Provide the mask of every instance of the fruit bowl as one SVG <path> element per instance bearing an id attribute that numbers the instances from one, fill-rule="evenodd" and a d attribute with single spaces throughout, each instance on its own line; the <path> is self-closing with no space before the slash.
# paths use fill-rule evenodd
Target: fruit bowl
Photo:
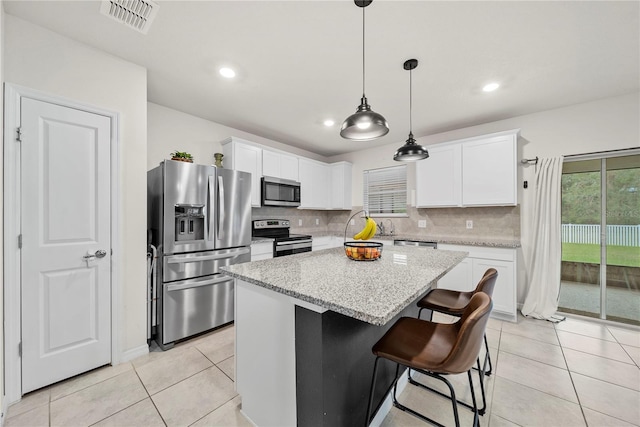
<path id="1" fill-rule="evenodd" d="M 345 254 L 349 259 L 357 261 L 373 261 L 378 259 L 381 257 L 383 244 L 378 242 L 345 242 L 344 245 Z"/>

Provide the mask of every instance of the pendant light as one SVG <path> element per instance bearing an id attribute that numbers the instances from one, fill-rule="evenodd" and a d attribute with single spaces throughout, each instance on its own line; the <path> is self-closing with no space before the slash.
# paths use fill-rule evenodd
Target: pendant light
<path id="1" fill-rule="evenodd" d="M 424 159 L 430 157 L 426 148 L 416 143 L 412 133 L 412 70 L 416 68 L 418 64 L 417 59 L 410 59 L 404 62 L 403 68 L 409 71 L 410 77 L 410 104 L 409 102 L 410 110 L 410 129 L 408 138 L 405 144 L 396 151 L 394 155 L 394 160 L 399 161 L 415 161 Z"/>
<path id="2" fill-rule="evenodd" d="M 365 9 L 373 0 L 353 0 L 357 6 L 362 8 L 363 16 L 363 51 L 362 55 L 363 59 L 363 93 L 360 104 L 355 113 L 347 118 L 342 125 L 340 135 L 344 138 L 352 140 L 362 141 L 371 140 L 386 135 L 389 131 L 388 123 L 383 116 L 373 111 L 368 103 L 365 93 Z"/>

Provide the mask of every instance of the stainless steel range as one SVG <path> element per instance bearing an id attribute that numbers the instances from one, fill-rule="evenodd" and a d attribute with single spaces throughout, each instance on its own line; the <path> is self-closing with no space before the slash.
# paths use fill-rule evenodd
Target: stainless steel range
<path id="1" fill-rule="evenodd" d="M 312 236 L 308 235 L 304 235 L 290 234 L 290 222 L 287 220 L 254 220 L 252 223 L 252 233 L 253 237 L 274 238 L 273 252 L 273 256 L 277 257 L 312 251 Z"/>

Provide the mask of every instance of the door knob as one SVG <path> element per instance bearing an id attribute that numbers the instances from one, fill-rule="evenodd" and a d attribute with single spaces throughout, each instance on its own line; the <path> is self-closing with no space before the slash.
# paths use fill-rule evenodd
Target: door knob
<path id="1" fill-rule="evenodd" d="M 102 258 L 106 256 L 107 252 L 106 250 L 98 250 L 95 252 L 95 256 L 98 258 Z"/>
<path id="2" fill-rule="evenodd" d="M 84 254 L 83 259 L 88 260 L 90 260 L 94 258 L 102 258 L 106 256 L 107 252 L 104 250 L 98 250 L 93 254 L 87 253 L 87 255 L 85 255 Z"/>

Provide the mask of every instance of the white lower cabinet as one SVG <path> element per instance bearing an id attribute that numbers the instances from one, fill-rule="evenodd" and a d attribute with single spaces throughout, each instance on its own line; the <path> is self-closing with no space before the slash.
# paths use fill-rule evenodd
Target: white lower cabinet
<path id="1" fill-rule="evenodd" d="M 313 237 L 312 242 L 312 251 L 316 251 L 330 248 L 331 240 L 332 240 L 332 236 L 323 236 L 321 237 Z"/>
<path id="2" fill-rule="evenodd" d="M 273 242 L 259 242 L 251 244 L 251 261 L 256 261 L 265 259 L 269 259 L 273 258 Z"/>
<path id="3" fill-rule="evenodd" d="M 314 251 L 332 248 L 341 247 L 343 246 L 343 240 L 345 239 L 335 236 L 322 236 L 320 237 L 313 237 L 312 242 L 312 251 Z"/>
<path id="4" fill-rule="evenodd" d="M 498 278 L 495 285 L 492 297 L 493 301 L 492 317 L 515 322 L 517 318 L 517 256 L 515 248 L 501 248 L 439 244 L 437 249 L 444 250 L 452 250 L 469 252 L 469 256 L 438 281 L 437 287 L 447 289 L 462 291 L 469 291 L 474 289 L 488 268 L 495 268 L 498 272 Z"/>
<path id="5" fill-rule="evenodd" d="M 475 286 L 472 282 L 472 259 L 466 258 L 438 281 L 437 287 L 447 289 L 466 292 L 474 289 Z M 440 244 L 438 249 L 445 249 L 440 247 Z"/>
<path id="6" fill-rule="evenodd" d="M 383 245 L 383 251 L 384 249 L 384 247 L 391 246 L 395 245 L 393 240 L 388 240 L 376 239 L 374 238 L 373 242 L 382 243 Z M 384 251 L 383 253 L 384 256 Z"/>
<path id="7" fill-rule="evenodd" d="M 507 315 L 509 320 L 515 321 L 517 314 L 515 276 L 515 262 L 497 260 L 473 259 L 473 283 L 477 284 L 484 274 L 487 269 L 494 268 L 498 271 L 498 279 L 495 286 L 493 294 L 493 312 L 496 313 Z"/>

